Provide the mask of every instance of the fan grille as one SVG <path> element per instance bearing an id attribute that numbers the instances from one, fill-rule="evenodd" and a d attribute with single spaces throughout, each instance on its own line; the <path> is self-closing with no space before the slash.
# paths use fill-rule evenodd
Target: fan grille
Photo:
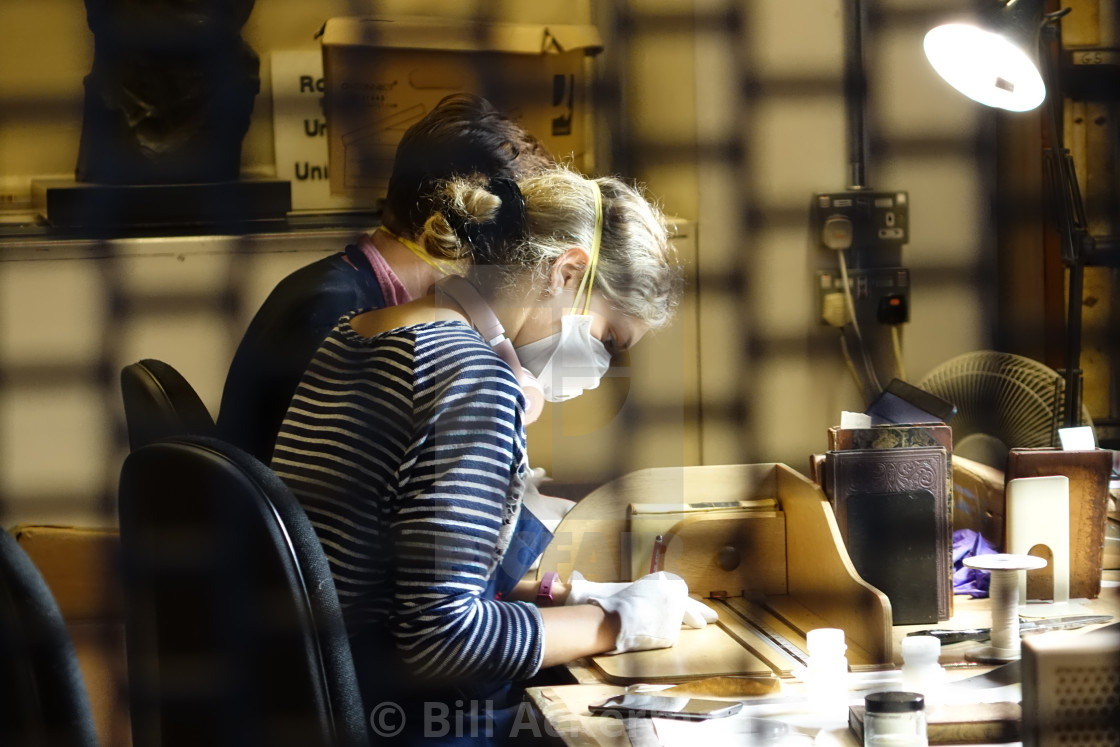
<path id="1" fill-rule="evenodd" d="M 990 351 L 976 351 L 955 357 L 938 366 L 918 384 L 920 388 L 955 404 L 959 410 L 952 422 L 954 444 L 975 433 L 995 437 L 1008 448 L 1057 446 L 1057 429 L 1064 419 L 1064 379 L 1058 372 L 1032 359 L 1013 354 Z M 1082 424 L 1092 425 L 1088 414 L 1082 407 Z"/>

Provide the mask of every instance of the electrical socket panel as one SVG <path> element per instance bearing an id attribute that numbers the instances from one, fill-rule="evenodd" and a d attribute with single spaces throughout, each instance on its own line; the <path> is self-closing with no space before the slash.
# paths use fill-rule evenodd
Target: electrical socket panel
<path id="1" fill-rule="evenodd" d="M 909 212 L 908 193 L 904 191 L 882 192 L 852 190 L 844 192 L 815 194 L 813 204 L 814 228 L 822 245 L 833 249 L 886 247 L 895 249 L 909 242 Z"/>
<path id="2" fill-rule="evenodd" d="M 902 267 L 881 268 L 848 270 L 848 283 L 852 293 L 853 305 L 861 323 L 875 321 L 885 324 L 901 324 L 909 321 L 910 296 L 910 282 L 909 269 Z M 835 312 L 837 305 L 831 302 L 829 297 L 843 294 L 843 277 L 840 270 L 817 270 L 818 309 L 821 323 L 836 326 Z"/>

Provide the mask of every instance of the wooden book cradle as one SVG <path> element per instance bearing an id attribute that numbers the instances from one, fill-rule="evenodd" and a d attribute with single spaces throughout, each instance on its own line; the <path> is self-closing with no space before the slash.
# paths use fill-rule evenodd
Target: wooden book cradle
<path id="1" fill-rule="evenodd" d="M 574 569 L 593 581 L 626 581 L 641 564 L 641 558 L 630 558 L 630 546 L 648 546 L 632 534 L 628 516 L 634 504 L 681 504 L 683 517 L 664 532 L 660 569 L 683 576 L 691 592 L 719 612 L 719 623 L 700 630 L 682 629 L 677 645 L 672 648 L 592 658 L 592 663 L 607 680 L 617 683 L 675 681 L 722 675 L 792 674 L 807 661 L 805 634 L 813 628 L 831 627 L 844 629 L 849 663 L 854 666 L 890 665 L 893 657 L 891 604 L 884 594 L 861 579 L 852 566 L 825 495 L 815 483 L 781 463 L 643 469 L 623 476 L 586 495 L 563 519 L 542 558 L 537 575 L 555 569 L 565 580 Z M 709 509 L 711 503 L 744 502 L 757 504 L 758 508 L 684 511 L 687 504 Z M 776 498 L 776 509 L 767 505 L 766 498 Z"/>

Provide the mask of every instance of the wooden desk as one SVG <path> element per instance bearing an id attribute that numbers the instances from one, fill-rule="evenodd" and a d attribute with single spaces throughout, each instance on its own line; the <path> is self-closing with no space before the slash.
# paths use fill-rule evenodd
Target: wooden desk
<path id="1" fill-rule="evenodd" d="M 618 720 L 588 715 L 587 705 L 625 691 L 626 687 L 603 682 L 599 670 L 581 661 L 566 667 L 574 684 L 530 688 L 527 695 L 532 718 L 537 719 L 536 727 L 541 735 L 551 736 L 555 743 L 583 747 L 588 745 L 644 747 L 645 741 L 652 735 L 649 722 L 628 725 Z M 828 732 L 829 744 L 859 747 L 845 724 L 838 723 L 822 726 L 814 724 L 799 696 L 804 694 L 804 684 L 796 676 L 782 679 L 782 695 L 742 699 L 747 709 L 756 715 L 788 722 L 791 726 L 790 738 L 783 745 L 813 744 L 811 734 L 822 729 Z M 1092 600 L 1072 600 L 1068 614 L 1108 614 L 1120 621 L 1120 570 L 1104 571 L 1100 598 Z M 952 682 L 991 671 L 994 667 L 966 662 L 966 653 L 977 645 L 974 641 L 943 646 L 941 660 Z M 990 627 L 989 599 L 956 598 L 953 619 L 936 627 L 955 628 Z M 712 724 L 673 725 L 674 734 L 691 734 L 687 742 L 706 741 L 714 745 Z M 1094 625 L 1084 628 L 1035 634 L 1049 637 L 1081 635 L 1102 626 Z M 855 672 L 852 681 L 874 683 L 876 677 L 891 677 L 894 673 Z M 893 632 L 896 644 L 908 633 L 932 626 L 910 625 L 894 627 Z M 901 646 L 895 644 L 894 651 L 900 652 Z"/>
<path id="2" fill-rule="evenodd" d="M 576 569 L 595 581 L 628 580 L 634 566 L 629 554 L 634 544 L 626 513 L 636 504 L 710 505 L 719 502 L 777 498 L 780 514 L 759 512 L 742 521 L 689 515 L 664 532 L 668 547 L 662 568 L 683 575 L 691 590 L 719 611 L 719 624 L 700 631 L 683 630 L 675 649 L 587 659 L 565 668 L 573 684 L 529 688 L 529 709 L 542 731 L 564 744 L 633 745 L 621 721 L 588 715 L 587 705 L 631 688 L 657 688 L 710 676 L 745 673 L 725 638 L 753 654 L 782 679 L 782 692 L 778 697 L 744 698 L 746 717 L 760 710 L 814 734 L 824 728 L 809 706 L 800 675 L 806 660 L 804 634 L 815 627 L 839 627 L 846 631 L 853 703 L 862 703 L 863 690 L 898 689 L 902 638 L 912 631 L 931 627 L 964 629 L 991 626 L 990 601 L 955 597 L 953 619 L 936 624 L 891 627 L 889 602 L 882 593 L 866 584 L 853 570 L 826 500 L 817 486 L 786 466 L 769 464 L 639 470 L 603 486 L 582 499 L 565 518 L 541 560 L 539 572 L 556 569 L 563 578 Z M 1099 599 L 1071 601 L 1059 614 L 1104 613 L 1120 619 L 1120 572 L 1109 571 Z M 941 660 L 950 678 L 962 679 L 989 671 L 994 667 L 965 661 L 966 654 L 984 644 L 966 642 L 943 647 Z M 687 741 L 726 742 L 701 737 L 728 719 L 717 719 L 705 724 L 689 724 Z M 829 726 L 839 744 L 854 744 L 845 719 Z M 1041 634 L 1047 636 L 1078 635 L 1094 627 Z M 651 719 L 638 719 L 631 728 L 651 727 Z M 1007 700 L 1021 699 L 1015 682 L 1015 691 Z"/>

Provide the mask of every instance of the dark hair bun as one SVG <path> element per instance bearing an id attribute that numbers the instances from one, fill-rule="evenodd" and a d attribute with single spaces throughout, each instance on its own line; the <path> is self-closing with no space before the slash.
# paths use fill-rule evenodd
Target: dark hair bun
<path id="1" fill-rule="evenodd" d="M 509 257 L 508 246 L 518 243 L 524 238 L 526 230 L 526 210 L 524 198 L 515 180 L 504 177 L 494 177 L 486 184 L 486 189 L 502 201 L 492 220 L 476 221 L 458 214 L 445 215 L 449 224 L 462 242 L 469 245 L 473 261 L 478 264 L 489 264 L 498 263 Z"/>

